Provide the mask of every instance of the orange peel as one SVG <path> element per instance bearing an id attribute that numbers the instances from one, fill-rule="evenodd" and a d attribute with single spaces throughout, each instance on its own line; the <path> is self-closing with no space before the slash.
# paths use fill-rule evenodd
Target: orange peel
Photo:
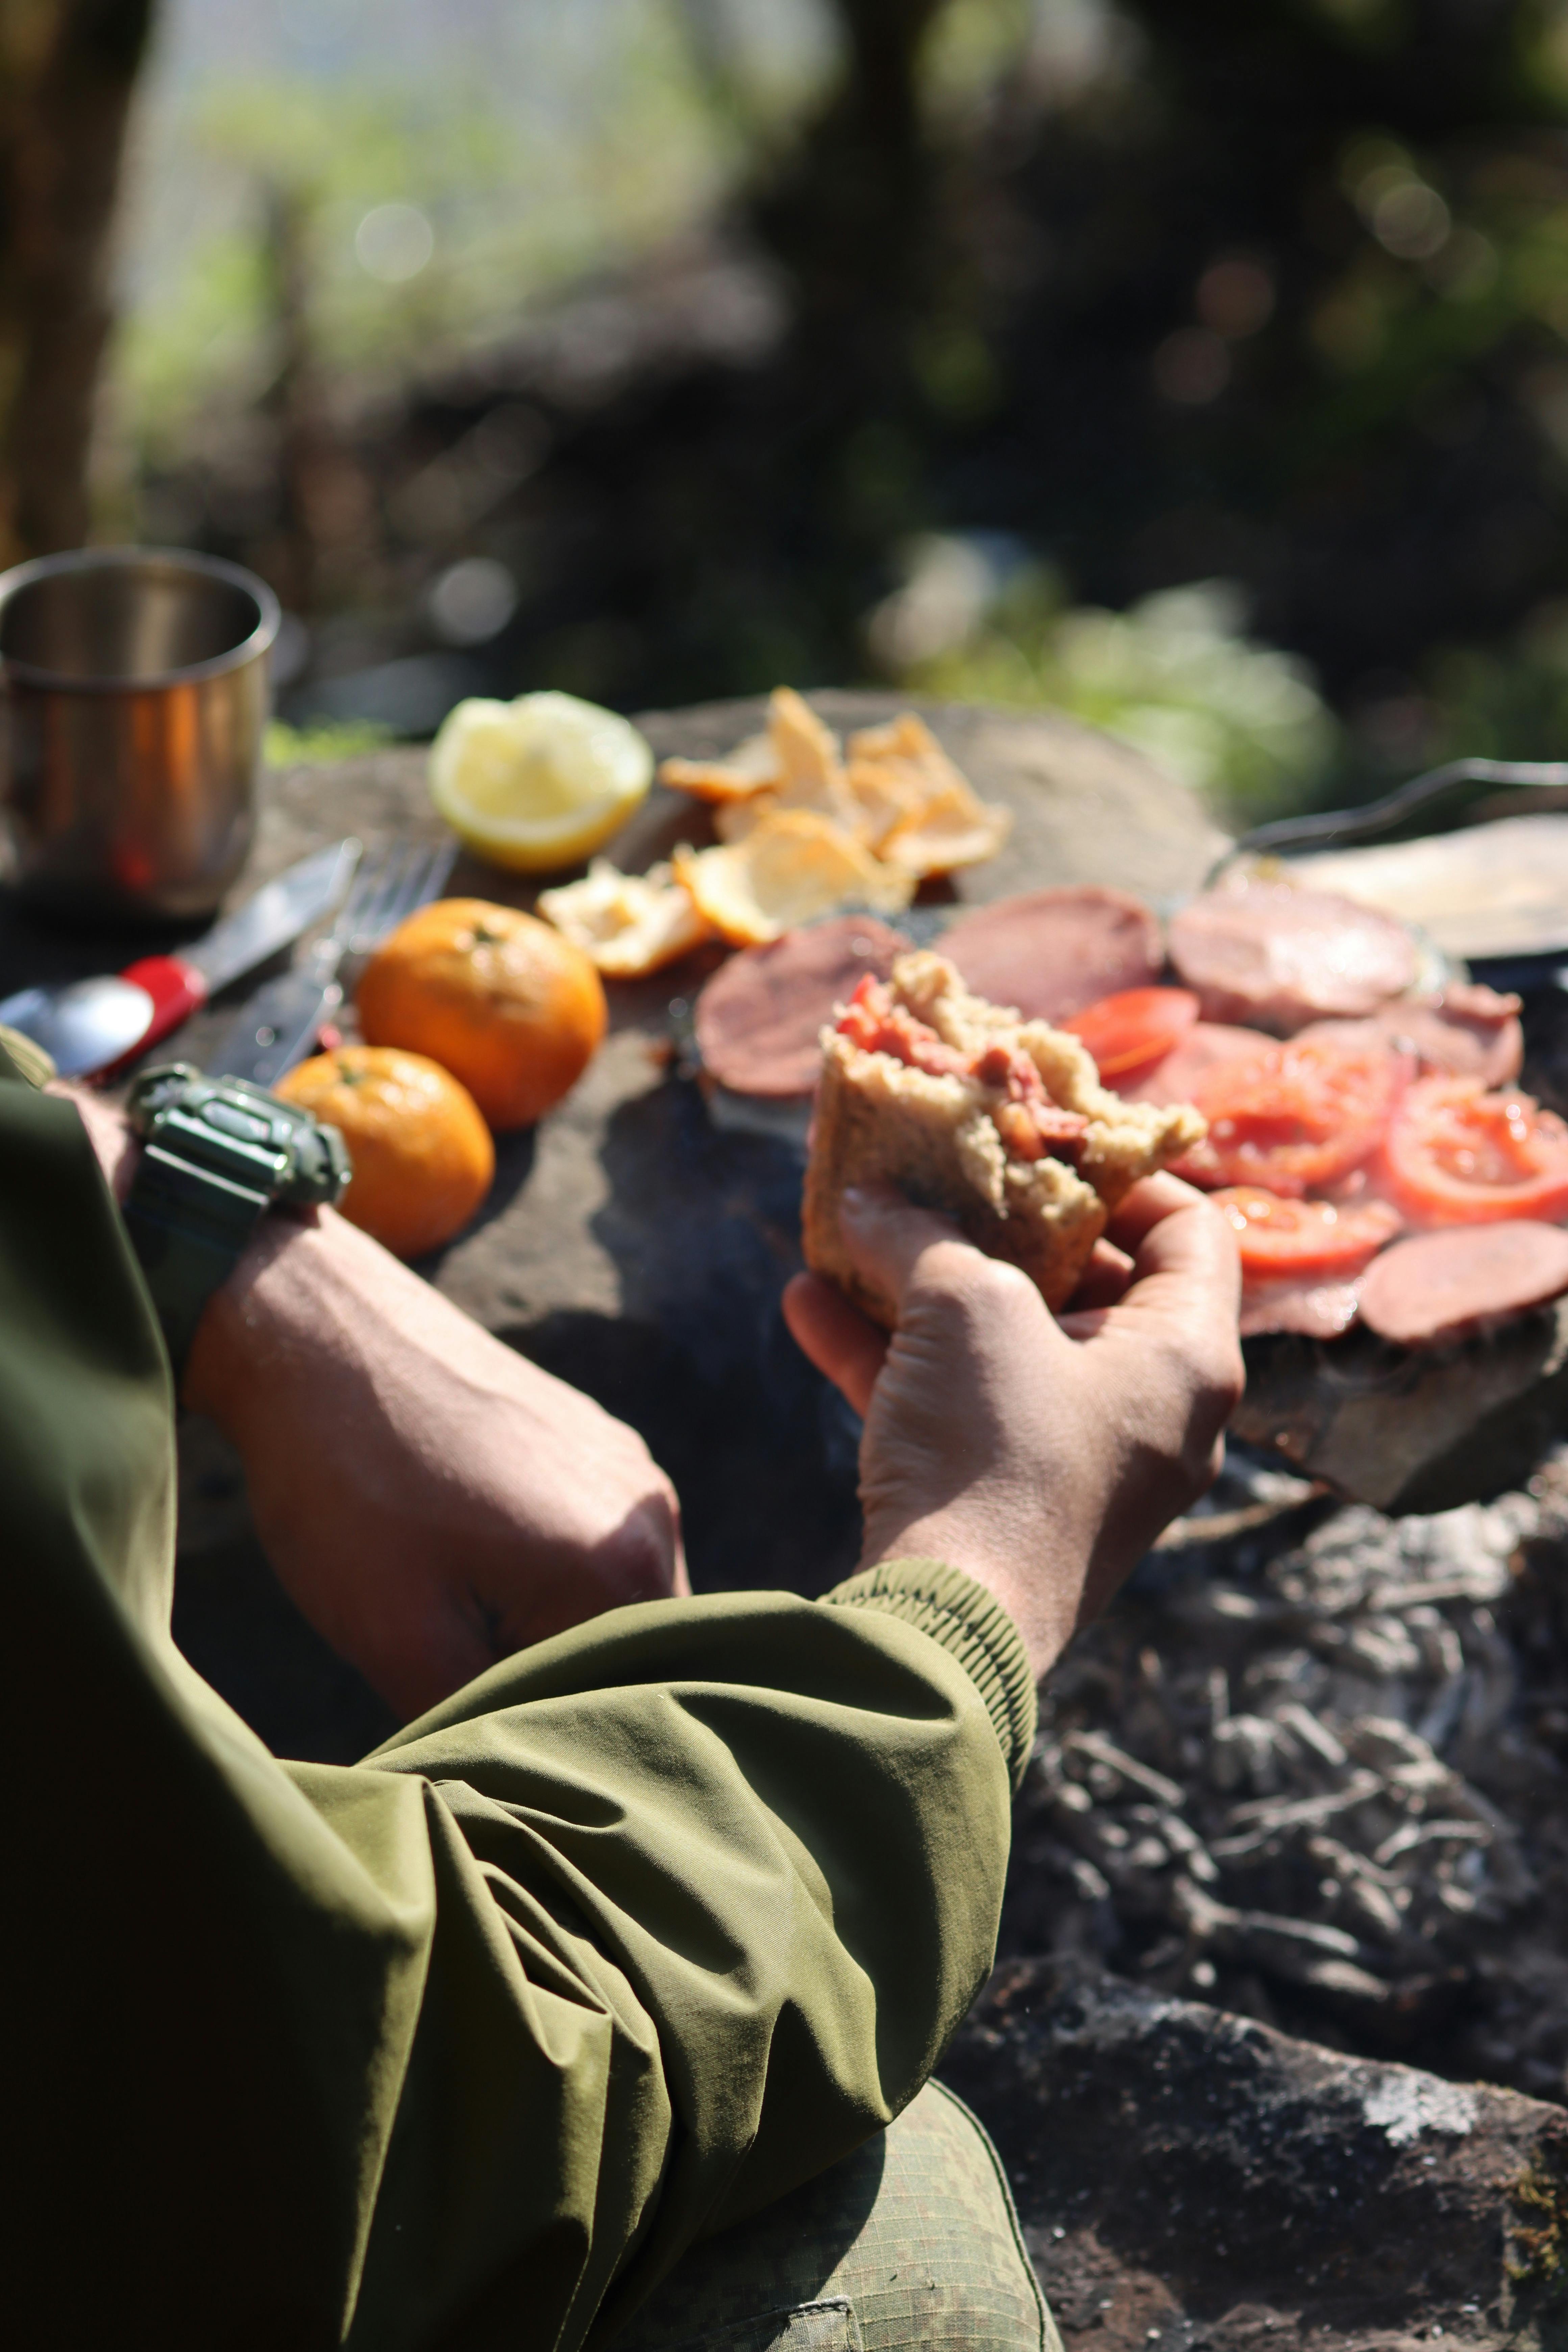
<path id="1" fill-rule="evenodd" d="M 699 852 L 685 846 L 675 851 L 672 869 L 703 917 L 727 942 L 738 946 L 766 944 L 787 929 L 856 903 L 883 913 L 901 912 L 913 896 L 915 877 L 880 863 L 854 835 L 812 810 L 786 810 L 764 814 L 742 840 Z"/>
<path id="2" fill-rule="evenodd" d="M 963 793 L 952 793 L 930 801 L 918 815 L 899 825 L 879 843 L 877 854 L 884 862 L 919 880 L 985 862 L 1001 849 L 1011 833 L 1011 812 L 981 804 L 966 788 Z"/>
<path id="3" fill-rule="evenodd" d="M 658 772 L 659 782 L 712 803 L 741 803 L 782 782 L 782 770 L 771 737 L 765 731 L 743 740 L 725 760 L 707 761 L 671 757 L 660 761 Z"/>
<path id="4" fill-rule="evenodd" d="M 537 911 L 589 957 L 605 977 L 625 980 L 645 977 L 671 963 L 713 936 L 710 924 L 700 913 L 689 891 L 673 878 L 669 864 L 657 865 L 642 877 L 622 874 L 608 859 L 595 858 L 584 880 L 543 891 L 537 901 Z"/>
<path id="5" fill-rule="evenodd" d="M 921 718 L 906 712 L 884 725 L 858 731 L 850 739 L 847 787 L 859 813 L 861 831 L 879 857 L 919 879 L 983 862 L 998 852 L 1011 832 L 1011 812 L 982 802 Z"/>
<path id="6" fill-rule="evenodd" d="M 725 761 L 706 762 L 667 758 L 658 770 L 661 782 L 714 804 L 728 814 L 747 809 L 804 809 L 824 814 L 851 831 L 859 830 L 859 814 L 847 783 L 838 738 L 796 690 L 782 686 L 770 696 L 765 733 L 745 739 Z"/>
<path id="7" fill-rule="evenodd" d="M 766 731 L 744 740 L 725 761 L 668 760 L 659 767 L 661 780 L 710 803 L 721 842 L 736 847 L 769 819 L 789 813 L 811 814 L 827 820 L 880 861 L 920 880 L 983 862 L 998 853 L 1011 832 L 1011 812 L 982 802 L 922 718 L 910 711 L 849 737 L 847 764 L 835 733 L 795 689 L 779 687 L 769 698 Z"/>

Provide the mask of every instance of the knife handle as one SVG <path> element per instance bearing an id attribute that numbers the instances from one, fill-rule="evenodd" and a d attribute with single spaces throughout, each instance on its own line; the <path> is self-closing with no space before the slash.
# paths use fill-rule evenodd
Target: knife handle
<path id="1" fill-rule="evenodd" d="M 204 975 L 195 967 L 173 955 L 153 955 L 138 960 L 124 969 L 120 978 L 144 990 L 153 999 L 152 1019 L 133 1050 L 138 1054 L 164 1038 L 206 1002 L 207 985 Z"/>

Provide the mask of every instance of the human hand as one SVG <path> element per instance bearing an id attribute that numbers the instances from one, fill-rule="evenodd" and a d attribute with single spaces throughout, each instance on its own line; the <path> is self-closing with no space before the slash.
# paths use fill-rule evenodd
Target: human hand
<path id="1" fill-rule="evenodd" d="M 832 1283 L 798 1275 L 784 1293 L 784 1313 L 798 1344 L 864 1417 L 860 1467 L 865 1567 L 895 1556 L 933 1556 L 963 1569 L 1001 1599 L 1019 1626 L 1037 1675 L 1045 1673 L 1079 1626 L 1097 1615 L 1163 1527 L 1208 1487 L 1223 1459 L 1223 1427 L 1241 1393 L 1244 1378 L 1236 1321 L 1240 1274 L 1233 1235 L 1212 1204 L 1174 1177 L 1156 1176 L 1133 1188 L 1112 1218 L 1073 1311 L 1055 1318 L 1023 1272 L 973 1249 L 948 1219 L 914 1208 L 887 1187 L 846 1195 L 842 1225 L 853 1259 L 900 1304 L 891 1337 L 856 1310 Z"/>

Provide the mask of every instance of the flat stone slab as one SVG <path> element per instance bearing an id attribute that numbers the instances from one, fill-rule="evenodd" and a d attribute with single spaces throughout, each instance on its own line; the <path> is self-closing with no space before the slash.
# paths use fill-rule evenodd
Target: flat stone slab
<path id="1" fill-rule="evenodd" d="M 1397 2352 L 1440 2338 L 1465 2347 L 1557 2347 L 1568 2339 L 1568 2118 L 1560 2108 L 1487 2085 L 1459 2085 L 1407 2067 L 1343 2057 L 1195 2002 L 1150 1995 L 1118 1979 L 1047 1962 L 1020 1961 L 1000 1968 L 940 2070 L 987 2124 L 1011 2175 L 1028 2251 L 1068 2345 L 1081 2337 L 1106 2352 L 1259 2352 L 1281 2341 L 1344 2352 Z"/>
<path id="2" fill-rule="evenodd" d="M 797 1265 L 801 1152 L 790 1140 L 719 1129 L 695 1080 L 672 1071 L 672 1001 L 688 1003 L 720 955 L 710 949 L 648 982 L 611 988 L 611 1034 L 574 1093 L 533 1132 L 500 1139 L 496 1186 L 475 1224 L 422 1270 L 477 1319 L 637 1427 L 679 1490 L 696 1585 L 826 1591 L 854 1566 L 859 1546 L 855 1419 L 788 1338 L 777 1301 Z M 1194 796 L 1134 751 L 1076 722 L 922 702 L 918 707 L 984 796 L 1013 809 L 1016 830 L 1004 856 L 960 877 L 934 903 L 974 902 L 1032 886 L 1105 879 L 1112 863 L 1131 885 L 1166 907 L 1199 885 L 1226 842 Z M 276 1747 L 346 1761 L 390 1728 L 376 1700 L 293 1614 L 270 1580 L 247 1524 L 237 1472 L 211 1431 L 188 1423 L 183 1433 L 182 1567 L 175 1628 L 187 1653 Z M 356 833 L 371 852 L 395 837 L 438 838 L 421 749 L 394 749 L 328 766 L 298 766 L 267 777 L 247 889 L 338 834 Z M 155 943 L 136 933 L 109 942 L 45 929 L 0 903 L 0 990 L 42 975 L 100 970 Z M 640 721 L 659 756 L 720 754 L 763 721 L 763 698 L 647 715 Z M 613 852 L 627 868 L 646 868 L 680 838 L 711 838 L 706 810 L 658 785 Z M 879 724 L 911 703 L 904 696 L 831 691 L 810 698 L 837 729 Z M 531 906 L 537 886 L 464 856 L 448 890 Z M 176 1049 L 199 1062 L 226 1026 L 238 992 L 184 1031 Z"/>
<path id="3" fill-rule="evenodd" d="M 719 1129 L 696 1082 L 669 1067 L 683 1013 L 719 953 L 710 948 L 648 982 L 611 988 L 612 1034 L 574 1094 L 532 1134 L 501 1139 L 498 1184 L 476 1223 L 424 1270 L 481 1321 L 639 1427 L 680 1487 L 698 1582 L 826 1586 L 853 1560 L 857 1543 L 853 1424 L 784 1332 L 777 1300 L 798 1257 L 799 1140 Z M 1568 1418 L 1555 1319 L 1543 1315 L 1440 1360 L 1364 1344 L 1249 1343 L 1250 1391 L 1237 1426 L 1352 1497 L 1398 1509 L 1430 1508 L 1518 1481 Z M 1015 829 L 1001 856 L 927 893 L 928 917 L 1046 884 L 1110 883 L 1135 889 L 1165 911 L 1201 884 L 1227 841 L 1194 796 L 1134 751 L 1070 719 L 921 701 L 917 706 L 984 797 L 1007 803 Z M 396 749 L 328 766 L 300 766 L 266 778 L 247 889 L 339 833 L 356 832 L 371 851 L 394 837 L 438 838 L 420 749 Z M 43 926 L 0 895 L 0 992 L 35 978 L 109 969 L 160 942 L 146 932 L 84 935 Z M 658 753 L 719 754 L 761 725 L 766 705 L 759 697 L 643 717 Z M 644 868 L 682 838 L 710 838 L 708 812 L 658 786 L 614 848 L 627 867 Z M 833 690 L 810 698 L 837 729 L 877 724 L 909 704 L 907 697 Z M 449 889 L 530 906 L 538 886 L 463 857 Z M 176 1048 L 199 1061 L 226 1026 L 238 992 L 185 1030 Z"/>
<path id="4" fill-rule="evenodd" d="M 1495 1332 L 1447 1347 L 1407 1349 L 1391 1345 L 1362 1327 L 1331 1344 L 1285 1335 L 1247 1342 L 1248 1388 L 1232 1424 L 1238 1436 L 1278 1451 L 1307 1475 L 1392 1515 L 1441 1511 L 1523 1483 L 1568 1425 L 1568 1301 L 1506 1321 Z"/>
<path id="5" fill-rule="evenodd" d="M 721 956 L 710 949 L 647 982 L 610 987 L 611 1034 L 580 1085 L 535 1131 L 500 1139 L 498 1181 L 477 1223 L 423 1269 L 445 1293 L 524 1352 L 589 1392 L 639 1429 L 680 1490 L 697 1584 L 825 1590 L 853 1566 L 859 1542 L 855 1485 L 856 1425 L 839 1399 L 801 1357 L 783 1325 L 778 1296 L 799 1263 L 800 1149 L 791 1140 L 719 1129 L 695 1081 L 671 1072 L 671 1001 L 687 1003 Z M 1076 722 L 926 703 L 918 706 L 983 795 L 1014 810 L 1014 835 L 1002 857 L 961 876 L 934 902 L 978 901 L 1038 884 L 1103 879 L 1109 843 L 1126 852 L 1130 885 L 1166 906 L 1198 886 L 1226 842 L 1195 799 L 1138 753 Z M 327 767 L 299 767 L 268 776 L 247 883 L 267 878 L 336 834 L 357 833 L 370 851 L 395 836 L 441 836 L 426 793 L 424 751 L 397 749 Z M 657 752 L 720 753 L 763 723 L 762 698 L 641 719 Z M 680 839 L 710 839 L 709 814 L 688 797 L 658 787 L 613 849 L 627 868 L 645 869 Z M 837 729 L 878 724 L 911 703 L 895 695 L 838 693 L 810 698 Z M 463 857 L 448 891 L 531 906 L 538 886 Z M 198 1061 L 232 1016 L 227 1007 L 189 1024 L 178 1048 Z M 0 919 L 0 987 L 31 943 Z"/>

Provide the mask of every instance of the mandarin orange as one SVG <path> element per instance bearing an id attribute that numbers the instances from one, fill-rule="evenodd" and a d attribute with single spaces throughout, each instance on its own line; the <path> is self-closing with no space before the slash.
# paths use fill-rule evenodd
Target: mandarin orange
<path id="1" fill-rule="evenodd" d="M 353 1181 L 340 1205 L 342 1213 L 400 1257 L 413 1258 L 439 1246 L 465 1226 L 482 1202 L 494 1178 L 495 1156 L 491 1135 L 469 1093 L 452 1075 L 426 1055 L 381 1046 L 345 1045 L 303 1062 L 279 1082 L 274 1091 L 342 1130 L 353 1161 Z"/>
<path id="2" fill-rule="evenodd" d="M 531 1125 L 571 1090 L 605 1034 L 607 1013 L 603 984 L 589 957 L 551 926 L 518 909 L 478 900 L 450 899 L 429 904 L 412 914 L 370 957 L 355 998 L 361 1030 L 369 1042 L 428 1054 L 465 1084 L 493 1129 L 503 1130 Z"/>

